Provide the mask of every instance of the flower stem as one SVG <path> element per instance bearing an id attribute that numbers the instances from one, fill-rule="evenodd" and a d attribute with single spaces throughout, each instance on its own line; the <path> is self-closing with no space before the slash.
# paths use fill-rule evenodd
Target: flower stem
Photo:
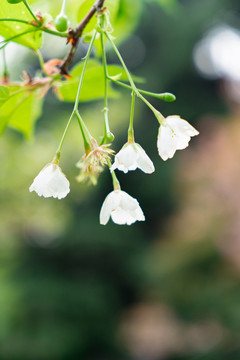
<path id="1" fill-rule="evenodd" d="M 147 91 L 142 89 L 138 89 L 138 90 L 141 94 L 153 97 L 158 98 L 164 101 L 171 102 L 176 100 L 176 96 L 171 93 L 166 92 L 164 93 L 156 93 Z M 131 90 L 132 90 L 132 87 L 120 81 L 116 80 L 110 76 L 106 77 L 111 81 L 118 85 L 128 89 Z"/>
<path id="2" fill-rule="evenodd" d="M 115 173 L 115 171 L 110 171 L 112 177 L 113 185 L 114 190 L 121 190 L 120 184 Z M 106 160 L 108 161 L 109 170 L 111 168 L 112 164 L 110 159 Z"/>
<path id="3" fill-rule="evenodd" d="M 75 115 L 75 111 L 74 110 L 71 114 L 66 126 L 66 127 L 63 134 L 58 147 L 54 158 L 54 162 L 58 164 L 60 157 L 63 144 L 67 133 L 73 117 Z"/>
<path id="4" fill-rule="evenodd" d="M 135 93 L 153 112 L 157 118 L 161 117 L 164 119 L 163 115 L 147 100 L 144 97 L 139 91 L 136 86 L 131 76 L 130 72 L 129 72 L 125 63 L 120 53 L 112 39 L 106 31 L 104 33 L 107 38 L 110 42 L 123 67 L 126 73 L 132 89 Z"/>
<path id="5" fill-rule="evenodd" d="M 72 113 L 69 119 L 63 134 L 59 145 L 54 158 L 54 161 L 59 161 L 64 140 L 69 129 L 73 116 L 76 115 L 80 128 L 83 137 L 84 145 L 84 146 L 87 151 L 90 147 L 90 143 L 93 138 L 90 133 L 79 113 L 78 109 L 80 92 L 82 87 L 83 80 L 86 69 L 87 63 L 90 57 L 91 52 L 93 45 L 97 32 L 96 30 L 93 35 L 88 49 L 83 68 L 79 82 L 76 99 Z"/>
<path id="6" fill-rule="evenodd" d="M 61 15 L 65 14 L 66 7 L 67 1 L 68 0 L 63 0 L 61 9 L 60 13 Z"/>
<path id="7" fill-rule="evenodd" d="M 104 136 L 102 142 L 103 143 L 107 143 L 107 135 L 112 131 L 110 131 L 108 115 L 108 110 L 109 112 L 108 105 L 108 77 L 107 64 L 105 48 L 103 34 L 102 32 L 100 36 L 101 38 L 102 58 L 103 67 L 104 73 L 104 110 L 103 108 L 104 116 Z"/>
<path id="8" fill-rule="evenodd" d="M 8 77 L 8 72 L 6 58 L 5 50 L 4 48 L 2 53 L 3 55 L 3 78 L 6 80 Z"/>
<path id="9" fill-rule="evenodd" d="M 77 89 L 77 94 L 74 106 L 74 111 L 77 111 L 79 103 L 80 92 L 82 87 L 83 80 L 85 73 L 88 61 L 90 57 L 91 51 L 92 50 L 94 41 L 96 37 L 97 31 L 95 30 L 90 43 L 89 46 L 85 59 L 84 65 L 83 68 L 79 82 L 78 91 Z"/>
<path id="10" fill-rule="evenodd" d="M 36 22 L 40 25 L 41 25 L 40 21 L 39 21 L 32 11 L 27 1 L 28 0 L 23 0 L 23 2 L 29 12 Z"/>
<path id="11" fill-rule="evenodd" d="M 129 143 L 133 143 L 134 141 L 134 134 L 133 123 L 134 115 L 135 99 L 135 94 L 133 90 L 131 96 L 132 96 L 131 109 L 130 119 L 128 131 L 128 141 Z"/>
<path id="12" fill-rule="evenodd" d="M 75 113 L 78 120 L 81 131 L 83 135 L 84 145 L 86 150 L 88 150 L 90 148 L 90 144 L 93 139 L 94 139 L 91 134 L 82 118 L 78 110 L 76 110 Z"/>
<path id="13" fill-rule="evenodd" d="M 112 39 L 106 31 L 104 33 L 107 38 L 110 42 L 120 61 L 127 75 L 129 81 L 133 90 L 136 94 L 138 94 L 138 90 L 130 74 L 120 53 Z"/>
<path id="14" fill-rule="evenodd" d="M 42 72 L 47 76 L 48 76 L 50 75 L 46 73 L 44 66 L 44 61 L 41 53 L 39 49 L 37 50 L 35 50 L 35 54 L 37 55 L 40 65 Z"/>
<path id="15" fill-rule="evenodd" d="M 45 27 L 41 27 L 40 25 L 33 24 L 27 21 L 19 19 L 9 18 L 2 18 L 1 17 L 0 22 L 2 21 L 7 22 L 7 21 L 14 22 L 19 22 L 33 27 L 37 28 L 37 29 L 47 33 L 61 37 L 67 38 L 68 35 L 67 32 L 63 33 L 52 30 L 49 29 Z"/>

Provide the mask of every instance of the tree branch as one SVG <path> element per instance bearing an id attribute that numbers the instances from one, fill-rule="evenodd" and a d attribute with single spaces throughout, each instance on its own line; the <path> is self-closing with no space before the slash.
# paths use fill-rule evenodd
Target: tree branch
<path id="1" fill-rule="evenodd" d="M 102 9 L 105 0 L 96 0 L 95 4 L 92 7 L 89 12 L 86 16 L 78 25 L 75 30 L 71 29 L 69 32 L 68 37 L 68 41 L 71 45 L 71 47 L 67 55 L 60 66 L 60 73 L 63 75 L 68 75 L 68 68 L 69 64 L 73 61 L 74 55 L 76 51 L 80 37 L 81 37 L 84 29 L 96 12 L 100 11 Z"/>

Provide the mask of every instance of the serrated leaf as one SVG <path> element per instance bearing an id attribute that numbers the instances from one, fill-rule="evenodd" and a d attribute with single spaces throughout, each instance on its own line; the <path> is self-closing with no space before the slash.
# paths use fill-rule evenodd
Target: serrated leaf
<path id="1" fill-rule="evenodd" d="M 4 21 L 0 21 L 0 35 L 7 39 L 15 36 L 24 32 L 34 30 L 33 32 L 23 35 L 12 40 L 13 41 L 20 44 L 33 49 L 38 49 L 41 45 L 42 40 L 41 31 L 36 31 L 37 29 L 30 25 L 19 23 L 21 22 Z M 10 4 L 5 0 L 1 0 L 0 11 L 0 18 L 13 18 L 27 21 L 29 22 L 33 20 L 33 19 L 22 2 L 15 4 Z"/>
<path id="2" fill-rule="evenodd" d="M 40 117 L 42 108 L 43 100 L 39 95 L 38 91 L 31 92 L 27 91 L 23 91 L 15 95 L 10 96 L 0 108 L 0 136 L 7 126 L 19 131 L 23 134 L 26 139 L 31 139 L 33 136 L 34 127 L 36 120 Z M 21 87 L 17 86 L 10 87 L 12 93 L 19 90 L 25 90 Z"/>
<path id="3" fill-rule="evenodd" d="M 101 63 L 96 60 L 90 59 L 87 66 L 80 95 L 80 101 L 90 101 L 100 99 L 104 97 L 104 73 L 103 68 Z M 74 102 L 76 98 L 79 81 L 82 71 L 84 62 L 80 62 L 74 67 L 70 73 L 72 78 L 69 80 L 60 82 L 58 85 L 57 94 L 60 100 L 70 102 Z M 128 80 L 127 76 L 124 70 L 121 66 L 115 65 L 109 65 L 108 70 L 109 76 L 113 77 L 117 77 L 122 80 Z M 111 83 L 109 83 L 108 92 L 108 96 L 111 98 L 115 98 L 118 96 L 118 92 L 112 88 Z M 138 80 L 143 80 L 140 78 L 136 77 L 132 77 Z"/>

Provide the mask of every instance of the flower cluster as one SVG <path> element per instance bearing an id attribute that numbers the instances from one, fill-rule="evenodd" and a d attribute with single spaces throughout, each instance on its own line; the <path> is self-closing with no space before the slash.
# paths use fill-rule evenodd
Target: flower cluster
<path id="1" fill-rule="evenodd" d="M 137 221 L 144 221 L 145 219 L 143 212 L 137 200 L 125 192 L 121 190 L 118 182 L 115 177 L 115 189 L 104 200 L 100 213 L 100 224 L 106 225 L 111 216 L 113 222 L 120 225 L 125 224 L 130 225 Z M 161 158 L 165 161 L 174 156 L 176 150 L 181 150 L 187 147 L 192 136 L 196 136 L 200 133 L 186 121 L 177 116 L 169 116 L 161 121 L 158 133 L 157 144 L 158 152 Z M 29 190 L 34 191 L 40 196 L 62 199 L 70 192 L 69 182 L 57 164 L 53 162 L 43 168 L 34 180 Z M 115 156 L 114 161 L 110 168 L 111 173 L 117 169 L 126 173 L 137 169 L 138 168 L 145 173 L 150 174 L 155 171 L 153 163 L 141 146 L 134 141 L 128 141 Z M 97 176 L 103 171 L 103 167 L 111 162 L 110 157 L 115 152 L 106 145 L 99 146 L 95 140 L 91 142 L 92 144 L 92 150 L 83 156 L 76 166 L 81 169 L 77 181 L 87 181 L 96 186 L 97 181 Z"/>

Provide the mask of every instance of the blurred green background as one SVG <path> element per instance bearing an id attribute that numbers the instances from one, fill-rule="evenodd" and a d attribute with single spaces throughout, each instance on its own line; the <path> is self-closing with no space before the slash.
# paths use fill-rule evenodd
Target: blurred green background
<path id="1" fill-rule="evenodd" d="M 8 128 L 0 140 L 0 335 L 0 360 L 78 360 L 111 360 L 120 359 L 143 360 L 186 360 L 191 359 L 240 360 L 240 190 L 240 125 L 239 121 L 240 87 L 239 55 L 240 3 L 236 0 L 149 0 L 121 1 L 118 27 L 121 52 L 132 72 L 147 79 L 141 87 L 158 92 L 170 91 L 176 95 L 178 101 L 166 104 L 154 99 L 153 103 L 165 115 L 178 114 L 196 127 L 201 134 L 192 140 L 188 149 L 177 153 L 173 159 L 163 162 L 158 155 L 156 145 L 158 123 L 150 111 L 138 100 L 135 117 L 135 136 L 154 162 L 157 171 L 150 176 L 137 171 L 126 174 L 117 173 L 123 190 L 138 199 L 147 221 L 129 226 L 118 226 L 110 222 L 105 226 L 99 225 L 99 212 L 104 198 L 112 189 L 111 179 L 107 170 L 102 174 L 96 187 L 85 186 L 74 181 L 78 173 L 75 165 L 82 155 L 83 149 L 78 125 L 73 123 L 63 147 L 61 166 L 71 183 L 71 194 L 64 200 L 38 198 L 35 193 L 29 193 L 28 188 L 36 174 L 52 158 L 73 105 L 60 103 L 53 94 L 48 94 L 41 119 L 37 123 L 34 142 L 26 142 L 21 135 Z M 112 145 L 117 152 L 125 142 L 130 109 L 130 92 L 123 90 L 119 98 L 111 101 L 109 114 L 116 139 Z M 32 74 L 38 69 L 37 60 L 30 50 L 22 51 L 22 46 L 9 47 L 9 71 L 18 80 L 24 67 Z M 81 114 L 94 135 L 99 139 L 102 129 L 102 101 L 80 104 Z M 51 49 L 46 38 L 43 50 L 44 58 L 61 57 L 66 49 L 58 44 Z M 36 9 L 47 6 L 48 1 L 32 2 Z M 221 35 L 224 29 L 231 31 L 234 36 L 227 38 Z M 116 62 L 115 54 L 108 52 L 108 62 Z M 81 44 L 79 53 L 84 53 L 86 45 Z M 53 16 L 58 12 L 56 0 L 54 7 Z M 217 61 L 224 59 L 221 68 Z M 230 46 L 233 37 L 236 41 Z"/>

